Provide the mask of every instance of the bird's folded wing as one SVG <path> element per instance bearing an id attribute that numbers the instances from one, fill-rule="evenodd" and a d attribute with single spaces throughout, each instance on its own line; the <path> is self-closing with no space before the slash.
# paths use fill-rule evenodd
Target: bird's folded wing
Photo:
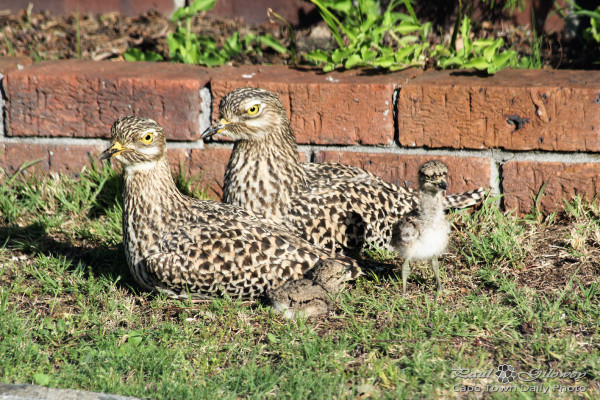
<path id="1" fill-rule="evenodd" d="M 146 269 L 156 280 L 173 290 L 183 290 L 187 284 L 188 290 L 212 293 L 223 291 L 238 298 L 239 288 L 251 287 L 252 291 L 246 290 L 242 297 L 254 297 L 270 287 L 277 286 L 290 279 L 299 279 L 325 254 L 317 249 L 311 249 L 308 244 L 290 235 L 277 236 L 259 226 L 235 226 L 227 228 L 219 225 L 196 227 L 183 226 L 171 230 L 161 238 L 157 251 L 144 260 Z"/>

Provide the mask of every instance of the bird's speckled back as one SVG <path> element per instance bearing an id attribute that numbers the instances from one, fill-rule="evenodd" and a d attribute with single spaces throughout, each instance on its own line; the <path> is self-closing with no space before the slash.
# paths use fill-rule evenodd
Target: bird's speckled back
<path id="1" fill-rule="evenodd" d="M 331 251 L 350 250 L 359 250 L 369 245 L 390 249 L 392 228 L 402 216 L 414 209 L 419 200 L 415 191 L 388 183 L 368 172 L 358 168 L 334 163 L 300 163 L 295 137 L 278 96 L 261 89 L 243 88 L 232 91 L 221 100 L 220 115 L 224 125 L 219 127 L 218 133 L 236 140 L 225 176 L 223 201 L 240 207 L 278 222 L 308 241 Z M 450 201 L 453 206 L 474 204 L 482 192 L 478 190 L 456 201 Z"/>

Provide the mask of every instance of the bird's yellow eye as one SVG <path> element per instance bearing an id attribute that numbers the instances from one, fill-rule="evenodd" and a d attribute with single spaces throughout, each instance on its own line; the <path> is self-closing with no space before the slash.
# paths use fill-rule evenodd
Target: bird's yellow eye
<path id="1" fill-rule="evenodd" d="M 258 113 L 259 109 L 259 105 L 255 105 L 251 106 L 246 112 L 248 115 L 254 115 Z"/>
<path id="2" fill-rule="evenodd" d="M 153 142 L 154 135 L 153 132 L 148 132 L 140 139 L 142 143 L 147 144 L 149 144 Z"/>

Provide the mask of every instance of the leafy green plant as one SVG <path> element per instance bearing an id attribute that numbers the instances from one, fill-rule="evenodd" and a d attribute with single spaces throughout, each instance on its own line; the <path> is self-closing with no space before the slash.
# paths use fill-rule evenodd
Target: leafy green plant
<path id="1" fill-rule="evenodd" d="M 519 58 L 515 50 L 504 50 L 505 44 L 503 38 L 493 39 L 489 38 L 472 40 L 471 36 L 472 20 L 466 16 L 461 18 L 462 12 L 459 2 L 459 12 L 450 44 L 439 44 L 434 47 L 428 38 L 432 28 L 431 22 L 420 23 L 409 0 L 391 0 L 382 15 L 380 2 L 373 0 L 359 0 L 355 8 L 350 0 L 310 0 L 317 6 L 322 17 L 327 24 L 338 47 L 329 53 L 322 50 L 316 50 L 305 55 L 306 60 L 322 65 L 325 72 L 341 67 L 348 69 L 358 67 L 372 67 L 398 70 L 413 66 L 423 66 L 432 64 L 439 68 L 472 68 L 492 74 L 506 67 L 521 68 L 541 68 L 540 43 L 537 37 L 533 45 L 534 53 L 531 57 L 523 57 Z M 393 11 L 400 5 L 404 5 L 408 14 Z M 516 4 L 521 0 L 510 0 L 511 4 Z"/>
<path id="2" fill-rule="evenodd" d="M 583 33 L 584 37 L 587 41 L 593 41 L 600 45 L 600 5 L 594 10 L 590 10 L 584 9 L 579 6 L 574 2 L 570 2 L 575 8 L 574 14 L 580 16 L 584 16 L 589 17 L 589 22 L 590 26 L 585 29 Z"/>
<path id="3" fill-rule="evenodd" d="M 221 65 L 228 60 L 230 56 L 225 49 L 218 50 L 215 39 L 193 34 L 192 29 L 192 19 L 198 12 L 211 10 L 216 5 L 216 0 L 196 0 L 189 6 L 179 8 L 173 15 L 172 20 L 178 24 L 176 31 L 168 35 L 167 40 L 171 58 L 175 61 L 191 64 L 203 64 L 208 66 Z M 228 49 L 235 51 L 235 48 Z"/>
<path id="4" fill-rule="evenodd" d="M 592 58 L 596 64 L 600 64 L 600 6 L 598 6 L 594 9 L 586 9 L 582 7 L 574 0 L 567 0 L 567 5 L 562 7 L 555 1 L 556 12 L 561 16 L 569 28 L 576 33 L 576 36 L 586 52 L 592 53 Z M 572 16 L 583 17 L 589 18 L 589 25 L 581 32 L 575 24 L 573 23 Z"/>
<path id="5" fill-rule="evenodd" d="M 167 39 L 171 60 L 189 64 L 197 64 L 209 66 L 216 66 L 224 64 L 244 51 L 255 51 L 261 54 L 263 46 L 274 50 L 280 53 L 287 53 L 287 48 L 280 43 L 271 35 L 248 35 L 241 39 L 238 31 L 226 39 L 223 47 L 219 48 L 214 38 L 193 33 L 191 25 L 192 19 L 197 13 L 210 10 L 215 6 L 217 0 L 195 0 L 190 6 L 179 8 L 171 18 L 179 24 L 176 31 L 168 35 Z"/>
<path id="6" fill-rule="evenodd" d="M 435 47 L 432 56 L 436 61 L 436 65 L 442 68 L 473 68 L 479 70 L 486 70 L 490 75 L 508 66 L 514 67 L 518 66 L 517 53 L 513 50 L 501 50 L 504 44 L 503 38 L 493 39 L 492 38 L 474 40 L 470 38 L 470 34 L 472 23 L 470 17 L 464 16 L 460 28 L 460 34 L 456 41 L 452 41 L 449 47 L 440 44 Z M 462 47 L 457 46 L 458 41 L 462 41 Z"/>
<path id="7" fill-rule="evenodd" d="M 142 51 L 137 48 L 131 48 L 126 50 L 123 56 L 126 61 L 159 61 L 163 60 L 162 55 L 152 51 Z"/>
<path id="8" fill-rule="evenodd" d="M 426 41 L 433 25 L 429 22 L 423 24 L 419 22 L 409 0 L 396 1 L 391 0 L 383 14 L 379 12 L 380 2 L 372 0 L 358 0 L 358 7 L 353 7 L 351 1 L 340 1 L 310 0 L 317 6 L 322 17 L 327 24 L 337 44 L 338 48 L 329 53 L 322 50 L 315 50 L 305 55 L 306 60 L 323 65 L 323 71 L 327 72 L 342 66 L 347 69 L 366 66 L 386 68 L 392 70 L 396 70 L 414 66 L 424 66 L 426 62 L 426 51 L 429 46 Z M 402 2 L 408 10 L 410 15 L 392 11 Z M 343 22 L 335 16 L 332 10 L 340 14 Z"/>
<path id="9" fill-rule="evenodd" d="M 263 47 L 272 49 L 281 54 L 286 54 L 289 50 L 284 46 L 275 38 L 271 34 L 261 35 L 257 35 L 250 33 L 241 38 L 242 49 L 243 47 L 245 53 L 253 52 L 253 51 L 262 56 L 262 49 Z"/>

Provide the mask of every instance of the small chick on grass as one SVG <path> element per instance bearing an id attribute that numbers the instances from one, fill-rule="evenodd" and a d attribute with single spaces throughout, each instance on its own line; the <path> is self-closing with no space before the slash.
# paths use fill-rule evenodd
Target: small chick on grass
<path id="1" fill-rule="evenodd" d="M 345 286 L 345 282 L 349 281 L 349 271 L 344 264 L 334 260 L 324 260 L 309 271 L 306 278 L 295 280 L 290 280 L 276 290 L 267 292 L 267 295 L 273 308 L 287 319 L 294 319 L 300 316 L 320 315 L 325 313 L 335 307 L 335 301 L 338 294 L 342 291 Z"/>
<path id="2" fill-rule="evenodd" d="M 404 260 L 402 268 L 403 296 L 406 295 L 407 278 L 410 272 L 410 262 L 414 260 L 424 260 L 431 259 L 432 267 L 437 283 L 437 291 L 443 291 L 439 276 L 438 256 L 446 249 L 449 239 L 450 225 L 445 215 L 444 201 L 446 194 L 448 169 L 446 165 L 439 161 L 428 161 L 421 166 L 419 172 L 419 198 L 418 207 L 406 215 L 393 229 L 391 244 Z"/>

